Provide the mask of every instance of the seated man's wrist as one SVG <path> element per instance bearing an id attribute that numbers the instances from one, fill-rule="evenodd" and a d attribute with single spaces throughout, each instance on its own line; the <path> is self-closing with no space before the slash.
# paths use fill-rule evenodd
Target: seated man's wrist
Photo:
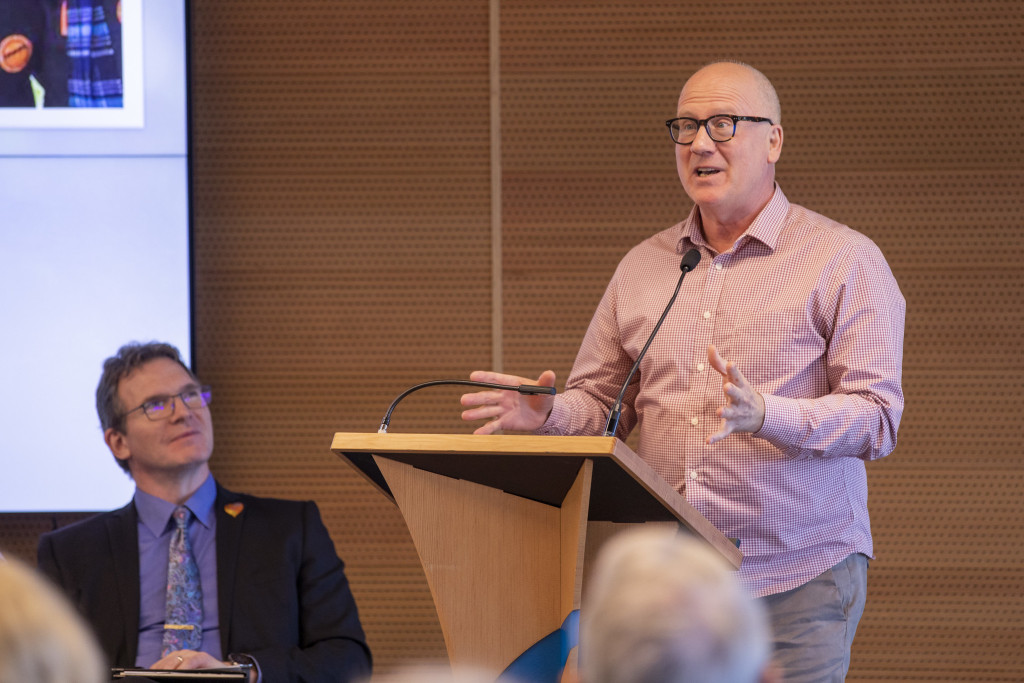
<path id="1" fill-rule="evenodd" d="M 238 665 L 249 666 L 249 683 L 259 683 L 261 680 L 261 674 L 258 663 L 254 657 L 248 654 L 242 653 L 231 653 L 228 657 L 230 663 Z"/>

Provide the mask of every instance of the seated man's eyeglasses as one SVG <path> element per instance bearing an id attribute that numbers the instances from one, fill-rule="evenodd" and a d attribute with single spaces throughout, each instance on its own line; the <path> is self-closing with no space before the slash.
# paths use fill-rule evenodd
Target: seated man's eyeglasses
<path id="1" fill-rule="evenodd" d="M 190 387 L 175 395 L 153 397 L 125 413 L 124 417 L 138 410 L 142 410 L 148 419 L 152 421 L 159 421 L 170 417 L 174 412 L 175 407 L 174 403 L 176 398 L 180 399 L 182 403 L 190 409 L 195 410 L 209 405 L 212 395 L 211 386 Z"/>
<path id="2" fill-rule="evenodd" d="M 735 134 L 737 121 L 773 123 L 769 118 L 718 114 L 702 120 L 685 117 L 671 119 L 666 122 L 671 138 L 676 144 L 689 145 L 696 139 L 699 129 L 703 126 L 711 139 L 716 142 L 725 142 L 731 140 Z"/>

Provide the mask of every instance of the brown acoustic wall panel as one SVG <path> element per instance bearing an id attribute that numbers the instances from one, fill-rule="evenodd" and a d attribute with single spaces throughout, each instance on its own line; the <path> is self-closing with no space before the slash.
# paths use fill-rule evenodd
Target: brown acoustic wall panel
<path id="1" fill-rule="evenodd" d="M 664 129 L 686 75 L 708 60 L 737 57 L 763 68 L 780 90 L 786 138 L 777 178 L 791 199 L 867 233 L 884 250 L 908 302 L 904 373 L 907 405 L 895 454 L 868 466 L 877 558 L 871 565 L 868 606 L 855 643 L 850 681 L 1017 681 L 1024 670 L 1024 509 L 1022 294 L 1024 10 L 1019 0 L 858 2 L 760 1 L 721 6 L 690 2 L 495 0 L 221 2 L 192 2 L 194 228 L 198 370 L 215 387 L 216 473 L 226 485 L 255 493 L 317 500 L 351 577 L 379 670 L 444 655 L 443 641 L 419 562 L 399 513 L 328 452 L 334 431 L 374 431 L 391 399 L 410 385 L 487 366 L 498 348 L 506 371 L 531 376 L 552 367 L 563 383 L 597 301 L 618 260 L 633 244 L 683 218 L 691 207 L 676 178 L 672 143 Z M 432 389 L 410 396 L 395 412 L 391 431 L 463 432 L 456 389 Z M 77 515 L 0 515 L 0 547 L 31 560 L 38 534 Z M 492 339 L 492 236 L 500 235 L 501 339 Z M 491 81 L 490 23 L 499 22 L 497 80 Z M 491 135 L 501 140 L 500 167 L 492 168 Z M 501 225 L 491 226 L 491 207 L 501 200 Z M 492 191 L 491 171 L 500 172 L 500 191 Z M 490 117 L 493 91 L 501 119 Z"/>
<path id="2" fill-rule="evenodd" d="M 316 499 L 348 570 L 379 669 L 404 661 L 444 657 L 443 641 L 427 585 L 403 521 L 395 508 L 328 451 L 334 431 L 375 431 L 390 401 L 411 383 L 451 376 L 461 377 L 490 358 L 490 156 L 487 7 L 479 3 L 305 2 L 193 3 L 195 217 L 197 293 L 197 355 L 200 372 L 218 388 L 216 474 L 227 485 L 263 494 Z M 458 405 L 452 393 L 441 390 L 428 396 L 413 395 L 394 413 L 393 431 L 426 431 L 460 426 L 454 407 L 439 420 L 438 401 Z"/>

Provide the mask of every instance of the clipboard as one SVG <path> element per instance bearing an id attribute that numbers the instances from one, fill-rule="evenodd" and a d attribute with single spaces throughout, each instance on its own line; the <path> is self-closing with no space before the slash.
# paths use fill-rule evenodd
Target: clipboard
<path id="1" fill-rule="evenodd" d="M 231 681 L 244 682 L 248 681 L 251 664 L 238 664 L 234 666 L 214 669 L 185 670 L 175 669 L 157 669 L 115 668 L 111 670 L 111 680 L 129 683 L 181 683 L 209 681 Z"/>

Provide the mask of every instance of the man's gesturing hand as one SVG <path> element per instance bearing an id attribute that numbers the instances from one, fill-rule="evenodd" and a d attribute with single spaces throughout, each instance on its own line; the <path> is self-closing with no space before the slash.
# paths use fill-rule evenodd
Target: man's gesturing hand
<path id="1" fill-rule="evenodd" d="M 709 445 L 718 442 L 734 432 L 758 432 L 764 423 L 765 411 L 764 400 L 760 394 L 754 390 L 734 363 L 725 361 L 714 346 L 708 346 L 708 363 L 723 376 L 723 391 L 726 403 L 717 410 L 717 414 L 721 421 L 720 431 L 706 439 Z"/>
<path id="2" fill-rule="evenodd" d="M 546 421 L 553 407 L 554 395 L 523 395 L 514 391 L 486 390 L 478 392 L 464 394 L 461 398 L 461 405 L 470 408 L 462 412 L 462 419 L 468 421 L 483 419 L 490 419 L 487 423 L 476 429 L 474 433 L 482 435 L 491 434 L 503 429 L 531 431 L 541 427 Z M 474 381 L 510 385 L 526 385 L 555 386 L 555 373 L 549 370 L 542 373 L 536 381 L 521 377 L 485 371 L 474 371 L 469 378 Z"/>

